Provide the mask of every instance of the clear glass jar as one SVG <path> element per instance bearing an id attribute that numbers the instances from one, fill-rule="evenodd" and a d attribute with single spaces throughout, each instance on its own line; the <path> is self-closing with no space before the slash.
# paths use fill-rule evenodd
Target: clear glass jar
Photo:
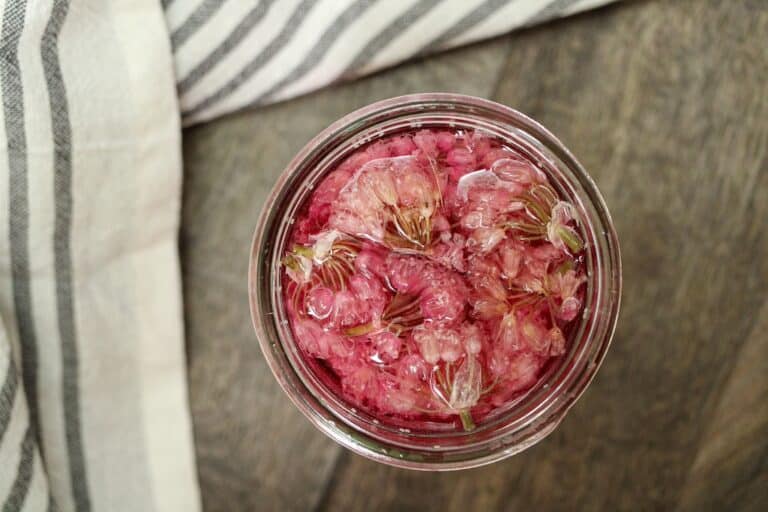
<path id="1" fill-rule="evenodd" d="M 400 467 L 424 470 L 453 470 L 479 466 L 511 456 L 538 442 L 555 429 L 592 380 L 608 349 L 617 321 L 621 290 L 621 266 L 618 241 L 609 212 L 592 179 L 563 144 L 539 123 L 506 106 L 483 99 L 454 94 L 432 93 L 398 97 L 371 104 L 338 120 L 310 141 L 288 165 L 265 203 L 254 234 L 249 271 L 249 294 L 254 328 L 269 366 L 289 398 L 316 427 L 340 444 L 370 459 Z M 292 220 L 320 179 L 359 147 L 378 138 L 406 130 L 441 128 L 481 130 L 536 158 L 563 199 L 571 202 L 578 212 L 580 232 L 585 243 L 584 261 L 588 279 L 582 320 L 571 334 L 569 352 L 550 368 L 526 394 L 467 433 L 453 430 L 418 432 L 386 424 L 344 402 L 311 371 L 293 339 L 281 294 L 280 262 L 288 241 Z"/>

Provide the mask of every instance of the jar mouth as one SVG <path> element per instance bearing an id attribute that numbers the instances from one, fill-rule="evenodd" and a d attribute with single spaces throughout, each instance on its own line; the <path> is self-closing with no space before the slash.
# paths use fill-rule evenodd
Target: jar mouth
<path id="1" fill-rule="evenodd" d="M 249 267 L 249 295 L 253 322 L 262 350 L 273 373 L 294 404 L 322 431 L 347 448 L 377 461 L 414 469 L 457 469 L 481 465 L 512 455 L 541 440 L 554 429 L 590 383 L 605 356 L 617 322 L 621 291 L 621 266 L 618 241 L 609 212 L 595 184 L 563 144 L 539 123 L 508 107 L 487 100 L 455 94 L 433 93 L 396 97 L 366 106 L 333 123 L 305 146 L 288 165 L 265 202 L 254 236 Z M 325 384 L 309 366 L 293 339 L 282 297 L 279 263 L 289 238 L 292 220 L 320 179 L 357 148 L 369 142 L 400 131 L 436 127 L 478 129 L 498 138 L 539 164 L 560 194 L 574 205 L 579 217 L 578 227 L 585 243 L 585 266 L 588 278 L 582 319 L 571 333 L 569 351 L 551 365 L 527 393 L 492 413 L 471 432 L 458 432 L 452 428 L 425 425 L 425 429 L 409 429 L 393 421 L 385 423 L 345 402 Z"/>

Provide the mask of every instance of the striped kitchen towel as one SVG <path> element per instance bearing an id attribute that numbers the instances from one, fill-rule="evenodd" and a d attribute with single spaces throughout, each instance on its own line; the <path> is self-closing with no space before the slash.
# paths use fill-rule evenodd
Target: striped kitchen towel
<path id="1" fill-rule="evenodd" d="M 170 43 L 159 1 L 110 2 L 102 0 L 5 0 L 2 5 L 0 152 L 0 511 L 195 511 L 200 509 L 187 398 L 177 234 L 180 209 L 181 164 L 179 119 Z"/>
<path id="2" fill-rule="evenodd" d="M 608 3 L 615 0 L 163 0 L 174 56 L 177 85 L 184 125 L 189 125 L 244 108 L 267 104 L 306 93 L 336 81 L 357 77 L 397 63 L 414 56 L 423 55 L 502 34 L 513 29 L 572 14 Z"/>
<path id="3" fill-rule="evenodd" d="M 0 0 L 2 20 L 0 50 L 0 429 L 0 505 L 2 512 L 50 510 L 89 512 L 168 511 L 194 512 L 200 508 L 187 397 L 177 239 L 181 189 L 180 122 L 191 124 L 243 108 L 283 100 L 339 80 L 359 76 L 414 56 L 430 53 L 603 4 L 610 0 L 139 0 L 124 3 L 99 0 Z"/>

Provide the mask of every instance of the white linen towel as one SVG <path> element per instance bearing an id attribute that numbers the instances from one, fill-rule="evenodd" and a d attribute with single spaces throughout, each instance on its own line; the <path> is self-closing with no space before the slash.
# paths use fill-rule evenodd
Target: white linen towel
<path id="1" fill-rule="evenodd" d="M 0 347 L 0 501 L 1 510 L 123 511 L 199 511 L 199 501 L 186 388 L 177 232 L 179 219 L 181 166 L 179 120 L 169 40 L 160 4 L 153 0 L 136 0 L 126 3 L 85 0 L 24 1 L 8 0 L 2 4 L 2 45 L 0 147 L 0 314 L 5 328 Z"/>
<path id="2" fill-rule="evenodd" d="M 200 509 L 187 398 L 177 237 L 181 192 L 180 122 L 191 124 L 246 107 L 283 100 L 337 81 L 365 74 L 411 57 L 444 49 L 604 4 L 611 0 L 183 0 L 108 2 L 99 0 L 1 0 L 2 36 L 0 47 L 0 427 L 0 505 L 3 511 L 195 511 Z"/>

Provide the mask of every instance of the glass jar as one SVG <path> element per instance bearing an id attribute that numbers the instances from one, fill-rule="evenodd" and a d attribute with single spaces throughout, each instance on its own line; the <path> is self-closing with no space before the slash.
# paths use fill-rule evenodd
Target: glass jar
<path id="1" fill-rule="evenodd" d="M 609 212 L 592 179 L 563 144 L 539 123 L 510 108 L 487 100 L 456 94 L 432 93 L 403 96 L 378 102 L 347 115 L 321 132 L 298 153 L 281 175 L 265 203 L 255 231 L 250 258 L 249 293 L 253 324 L 264 355 L 273 373 L 291 400 L 316 427 L 340 444 L 375 461 L 406 468 L 425 470 L 453 470 L 479 466 L 511 456 L 538 442 L 553 431 L 591 382 L 608 349 L 617 321 L 621 290 L 621 266 L 618 241 Z M 467 433 L 453 430 L 421 432 L 383 423 L 376 418 L 347 404 L 312 372 L 293 339 L 281 293 L 280 262 L 286 248 L 293 220 L 319 180 L 360 146 L 390 134 L 422 128 L 478 129 L 534 157 L 562 198 L 572 203 L 578 214 L 578 227 L 585 242 L 584 258 L 587 280 L 582 318 L 571 334 L 568 352 L 542 375 L 537 384 L 511 405 Z"/>

